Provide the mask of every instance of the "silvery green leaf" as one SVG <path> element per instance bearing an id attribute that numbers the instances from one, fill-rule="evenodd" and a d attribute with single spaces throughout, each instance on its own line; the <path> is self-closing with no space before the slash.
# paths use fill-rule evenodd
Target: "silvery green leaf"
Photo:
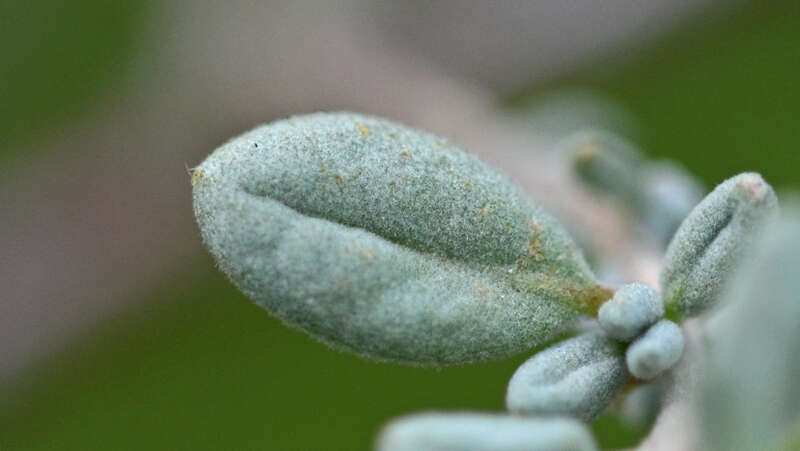
<path id="1" fill-rule="evenodd" d="M 554 337 L 579 314 L 592 313 L 611 294 L 597 285 L 578 249 L 555 220 L 530 201 L 520 189 L 485 164 L 441 138 L 382 119 L 346 113 L 320 113 L 283 120 L 254 129 L 221 146 L 192 172 L 195 211 L 204 241 L 221 268 L 242 291 L 277 317 L 329 344 L 374 358 L 420 364 L 450 364 L 488 360 L 528 350 Z"/>
<path id="2" fill-rule="evenodd" d="M 510 380 L 506 396 L 506 406 L 511 412 L 537 415 L 566 415 L 590 421 L 606 408 L 628 379 L 625 363 L 623 347 L 600 331 L 592 331 L 564 341 L 539 352 L 519 367 Z"/>
<path id="3" fill-rule="evenodd" d="M 648 234 L 666 245 L 680 224 L 702 197 L 703 193 L 702 185 L 688 172 L 676 164 L 668 162 L 648 162 L 635 146 L 614 134 L 597 130 L 585 130 L 570 135 L 559 146 L 572 157 L 573 168 L 581 181 L 594 190 L 621 200 L 638 216 L 638 221 Z"/>
<path id="4" fill-rule="evenodd" d="M 732 279 L 721 300 L 720 308 L 713 311 L 707 323 L 706 343 L 699 387 L 699 409 L 702 421 L 703 449 L 716 450 L 796 449 L 800 422 L 800 308 L 798 280 L 800 273 L 800 210 L 795 207 L 787 210 L 780 221 L 764 230 L 754 251 Z"/>
<path id="5" fill-rule="evenodd" d="M 684 339 L 683 332 L 677 324 L 671 321 L 664 319 L 651 326 L 645 333 L 634 341 L 628 348 L 626 352 L 626 362 L 628 370 L 634 377 L 643 380 L 650 380 L 656 377 L 676 364 L 682 355 L 684 347 Z"/>
<path id="6" fill-rule="evenodd" d="M 612 298 L 604 303 L 598 311 L 598 322 L 605 332 L 611 337 L 621 341 L 630 341 L 637 337 L 646 328 L 662 318 L 664 313 L 663 305 L 660 296 L 650 287 L 641 283 L 634 283 L 621 286 L 614 294 Z"/>
<path id="7" fill-rule="evenodd" d="M 775 216 L 779 205 L 773 189 L 756 173 L 744 173 L 727 180 L 718 186 L 697 206 L 681 225 L 667 250 L 661 279 L 662 283 L 664 304 L 669 317 L 676 318 L 686 315 L 692 316 L 702 311 L 717 299 L 724 282 L 750 248 L 751 243 L 763 225 Z"/>
<path id="8" fill-rule="evenodd" d="M 548 451 L 590 451 L 596 449 L 594 441 L 587 427 L 576 419 L 553 417 L 540 418 L 493 414 L 461 413 L 428 413 L 404 417 L 390 423 L 382 432 L 378 441 L 377 451 L 528 451 L 533 450 Z"/>

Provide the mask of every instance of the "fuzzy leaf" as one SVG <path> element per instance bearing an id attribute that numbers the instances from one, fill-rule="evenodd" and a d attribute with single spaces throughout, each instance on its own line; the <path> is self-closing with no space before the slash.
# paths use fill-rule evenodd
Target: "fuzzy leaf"
<path id="1" fill-rule="evenodd" d="M 776 215 L 778 207 L 777 199 L 773 190 L 757 173 L 744 173 L 727 180 L 718 186 L 697 206 L 681 225 L 667 250 L 661 279 L 664 292 L 664 303 L 668 316 L 676 319 L 684 315 L 691 316 L 701 312 L 717 299 L 727 277 L 737 266 L 761 227 Z"/>
<path id="2" fill-rule="evenodd" d="M 525 351 L 552 338 L 580 313 L 593 313 L 610 294 L 596 284 L 580 252 L 559 225 L 508 180 L 477 159 L 437 137 L 377 118 L 345 113 L 322 113 L 292 118 L 261 126 L 223 145 L 193 171 L 194 208 L 204 240 L 220 267 L 244 293 L 276 316 L 330 344 L 374 358 L 420 364 L 451 364 L 487 360 Z"/>
<path id="3" fill-rule="evenodd" d="M 703 363 L 699 387 L 699 406 L 704 442 L 702 448 L 713 451 L 728 450 L 762 450 L 797 449 L 800 420 L 800 317 L 800 291 L 797 284 L 800 271 L 800 208 L 796 206 L 787 208 L 781 220 L 767 228 L 759 239 L 754 251 L 726 288 L 719 307 L 708 319 Z"/>
<path id="4" fill-rule="evenodd" d="M 592 189 L 620 200 L 636 213 L 644 230 L 665 246 L 683 220 L 703 196 L 702 185 L 684 169 L 672 162 L 651 162 L 646 160 L 636 147 L 614 134 L 595 130 L 585 130 L 571 134 L 559 146 L 570 155 L 575 173 L 583 183 Z"/>
<path id="5" fill-rule="evenodd" d="M 568 418 L 551 417 L 547 418 L 526 418 L 507 415 L 460 413 L 447 414 L 430 413 L 411 416 L 395 420 L 384 429 L 379 439 L 377 450 L 382 451 L 525 451 L 533 450 L 588 451 L 596 449 L 594 441 L 587 427 L 579 421 Z"/>
<path id="6" fill-rule="evenodd" d="M 567 415 L 590 421 L 603 411 L 628 379 L 622 347 L 600 331 L 592 331 L 557 344 L 538 353 L 519 367 L 509 382 L 506 398 L 506 406 L 511 412 L 538 415 Z"/>

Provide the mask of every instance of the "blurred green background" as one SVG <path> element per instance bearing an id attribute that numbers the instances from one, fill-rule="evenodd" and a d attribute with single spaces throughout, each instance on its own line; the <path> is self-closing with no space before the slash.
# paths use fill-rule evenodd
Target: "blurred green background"
<path id="1" fill-rule="evenodd" d="M 93 0 L 78 1 L 28 2 L 0 1 L 0 54 L 4 55 L 0 69 L 0 96 L 2 102 L 0 110 L 0 158 L 10 158 L 11 145 L 70 117 L 91 105 L 93 100 L 105 94 L 114 81 L 124 75 L 135 55 L 136 34 L 141 31 L 147 5 L 145 1 L 104 2 Z"/>
<path id="2" fill-rule="evenodd" d="M 88 331 L 79 343 L 28 370 L 0 390 L 0 450 L 24 450 L 223 449 L 368 449 L 379 427 L 391 417 L 423 409 L 502 409 L 505 386 L 513 371 L 527 356 L 471 367 L 424 369 L 372 363 L 325 348 L 302 333 L 289 329 L 246 300 L 215 270 L 209 257 L 203 257 L 173 280 L 148 287 L 146 298 Z M 639 144 L 652 155 L 677 159 L 711 186 L 733 173 L 756 169 L 779 188 L 799 186 L 800 155 L 795 147 L 800 140 L 800 12 L 795 2 L 753 2 L 732 12 L 691 22 L 647 47 L 586 64 L 562 76 L 505 96 L 510 108 L 520 108 L 541 93 L 564 87 L 590 88 L 620 101 L 640 122 Z M 13 177 L 11 162 L 33 157 L 20 149 L 50 128 L 64 126 L 129 77 L 130 60 L 141 57 L 136 36 L 146 32 L 148 2 L 107 3 L 85 0 L 70 3 L 0 2 L 0 47 L 4 56 L 0 69 L 0 166 L 4 177 Z M 610 417 L 595 426 L 602 443 L 609 447 L 630 445 L 640 431 L 630 431 Z M 56 77 L 61 83 L 46 83 Z"/>

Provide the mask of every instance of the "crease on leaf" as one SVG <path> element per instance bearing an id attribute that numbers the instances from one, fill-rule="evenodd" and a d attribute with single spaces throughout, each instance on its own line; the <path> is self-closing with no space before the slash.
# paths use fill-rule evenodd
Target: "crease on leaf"
<path id="1" fill-rule="evenodd" d="M 220 147 L 197 168 L 204 176 L 193 178 L 195 212 L 205 242 L 221 268 L 242 291 L 277 317 L 327 343 L 371 358 L 419 364 L 451 364 L 488 360 L 528 350 L 564 331 L 579 314 L 592 313 L 611 293 L 598 286 L 579 251 L 556 221 L 534 204 L 511 182 L 478 160 L 434 136 L 375 118 L 344 113 L 323 113 L 288 119 L 254 129 Z M 542 284 L 519 283 L 538 277 Z M 363 134 L 356 123 L 369 129 Z M 538 252 L 530 252 L 534 241 Z"/>
<path id="2" fill-rule="evenodd" d="M 567 415 L 590 421 L 603 411 L 628 380 L 625 364 L 623 347 L 606 336 L 600 331 L 594 330 L 543 350 L 521 365 L 512 377 L 508 386 L 506 398 L 506 407 L 512 412 L 537 415 Z"/>
<path id="3" fill-rule="evenodd" d="M 758 231 L 775 217 L 778 209 L 777 199 L 773 190 L 757 173 L 743 173 L 727 180 L 718 186 L 695 208 L 680 226 L 667 250 L 661 277 L 664 295 L 664 303 L 668 318 L 677 319 L 685 315 L 696 315 L 715 302 L 727 278 L 736 268 L 740 261 L 747 253 Z"/>

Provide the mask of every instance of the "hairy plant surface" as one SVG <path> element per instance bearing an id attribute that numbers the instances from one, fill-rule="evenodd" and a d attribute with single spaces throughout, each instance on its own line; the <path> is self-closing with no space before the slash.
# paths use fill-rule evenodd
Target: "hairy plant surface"
<path id="1" fill-rule="evenodd" d="M 611 294 L 597 284 L 581 254 L 559 224 L 502 175 L 441 138 L 377 118 L 344 113 L 323 113 L 284 120 L 253 130 L 223 145 L 193 171 L 194 205 L 204 240 L 222 269 L 251 298 L 277 316 L 328 343 L 374 358 L 424 364 L 448 364 L 488 360 L 528 350 L 556 336 L 579 314 L 591 314 Z"/>
<path id="2" fill-rule="evenodd" d="M 627 398 L 622 409 L 646 417 L 663 402 L 669 415 L 668 396 L 658 402 L 659 393 L 688 393 L 702 401 L 708 447 L 722 450 L 721 444 L 794 443 L 799 435 L 785 432 L 799 414 L 785 399 L 796 399 L 790 380 L 795 371 L 782 371 L 781 363 L 791 351 L 795 302 L 775 303 L 770 315 L 781 331 L 750 338 L 743 334 L 754 296 L 792 298 L 785 272 L 769 273 L 765 261 L 796 268 L 794 247 L 779 249 L 776 241 L 769 241 L 755 263 L 748 261 L 759 234 L 778 216 L 775 191 L 756 173 L 744 173 L 723 182 L 701 201 L 693 176 L 667 162 L 650 163 L 628 143 L 606 132 L 579 132 L 560 143 L 584 184 L 627 205 L 644 239 L 666 249 L 661 277 L 661 292 L 638 281 L 613 288 L 597 281 L 579 250 L 561 226 L 504 176 L 441 138 L 383 119 L 349 113 L 316 113 L 263 125 L 226 143 L 192 171 L 195 213 L 205 242 L 221 268 L 242 291 L 274 315 L 330 345 L 373 358 L 413 364 L 438 365 L 480 362 L 527 351 L 565 334 L 571 337 L 542 350 L 521 365 L 511 378 L 505 398 L 510 414 L 434 413 L 401 418 L 384 428 L 377 445 L 381 450 L 512 450 L 531 449 L 592 450 L 597 446 L 583 423 L 592 421 L 622 395 L 625 387 L 649 382 Z M 769 399 L 793 420 L 780 421 L 768 415 L 731 441 L 721 438 L 723 429 L 737 427 L 735 417 L 709 407 L 728 397 L 740 407 Z M 701 389 L 694 388 L 693 361 L 708 350 L 685 357 L 686 337 L 680 323 L 701 313 L 712 319 L 708 332 L 716 357 L 708 359 Z M 765 355 L 731 375 L 724 366 L 744 351 Z M 743 261 L 748 269 L 740 277 L 720 314 L 717 305 Z M 735 389 L 755 377 L 773 382 L 773 391 Z M 769 233 L 791 242 L 790 226 Z M 758 291 L 765 280 L 772 291 Z M 764 350 L 778 349 L 777 358 Z"/>

